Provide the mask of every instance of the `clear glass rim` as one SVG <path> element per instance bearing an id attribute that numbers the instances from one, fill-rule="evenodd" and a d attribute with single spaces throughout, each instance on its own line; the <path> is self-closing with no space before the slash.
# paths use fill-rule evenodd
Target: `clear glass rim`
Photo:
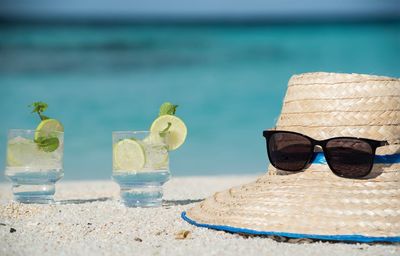
<path id="1" fill-rule="evenodd" d="M 129 130 L 125 131 L 112 131 L 112 134 L 122 134 L 131 133 L 138 134 L 151 133 L 151 131 L 141 130 L 136 130 L 138 131 L 132 130 Z"/>
<path id="2" fill-rule="evenodd" d="M 37 131 L 33 129 L 10 129 L 9 128 L 8 133 L 16 132 L 20 132 L 29 133 L 29 134 L 32 133 L 36 133 Z M 64 132 L 57 131 L 53 131 L 50 133 L 60 134 L 64 134 Z"/>

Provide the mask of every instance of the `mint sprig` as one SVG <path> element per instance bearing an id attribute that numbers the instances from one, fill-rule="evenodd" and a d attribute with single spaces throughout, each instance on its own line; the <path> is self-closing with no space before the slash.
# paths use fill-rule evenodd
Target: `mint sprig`
<path id="1" fill-rule="evenodd" d="M 56 150 L 59 146 L 60 142 L 56 135 L 55 135 L 50 132 L 48 134 L 47 131 L 44 135 L 38 136 L 34 136 L 37 137 L 34 141 L 37 145 L 39 149 L 45 152 L 52 152 Z M 48 108 L 48 104 L 39 101 L 31 104 L 29 107 L 33 107 L 33 109 L 30 113 L 37 113 L 41 121 L 43 121 L 51 118 L 42 114 Z M 36 131 L 37 134 L 41 134 L 42 132 L 43 131 L 37 130 Z"/>
<path id="2" fill-rule="evenodd" d="M 175 115 L 176 109 L 178 106 L 179 105 L 175 105 L 169 102 L 166 102 L 162 104 L 159 111 L 159 116 L 166 115 Z"/>
<path id="3" fill-rule="evenodd" d="M 163 130 L 159 132 L 160 137 L 165 138 L 165 135 L 166 137 L 168 131 L 172 125 L 169 121 L 167 127 Z"/>
<path id="4" fill-rule="evenodd" d="M 166 102 L 162 104 L 159 111 L 159 116 L 168 115 L 175 115 L 178 105 L 175 105 L 169 102 Z M 168 126 L 163 130 L 159 132 L 160 137 L 164 138 L 169 130 L 172 124 L 169 122 L 168 121 Z"/>
<path id="5" fill-rule="evenodd" d="M 40 102 L 35 102 L 30 105 L 29 106 L 29 107 L 33 107 L 33 109 L 31 113 L 37 113 L 42 121 L 50 118 L 42 114 L 48 107 L 48 104 L 38 101 Z"/>

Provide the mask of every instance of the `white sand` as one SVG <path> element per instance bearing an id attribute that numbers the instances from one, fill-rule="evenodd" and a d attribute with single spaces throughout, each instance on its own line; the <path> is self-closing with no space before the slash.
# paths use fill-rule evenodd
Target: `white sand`
<path id="1" fill-rule="evenodd" d="M 234 234 L 194 227 L 180 218 L 180 213 L 193 205 L 193 202 L 208 196 L 217 191 L 254 180 L 255 176 L 239 177 L 198 177 L 174 178 L 165 185 L 165 195 L 166 205 L 161 208 L 142 209 L 138 208 L 126 208 L 117 201 L 119 192 L 117 184 L 109 181 L 75 182 L 60 182 L 57 186 L 56 199 L 64 203 L 53 205 L 25 205 L 11 202 L 10 184 L 0 184 L 0 224 L 0 250 L 0 255 L 163 255 L 300 255 L 369 255 L 400 255 L 400 246 L 388 245 L 381 245 L 326 243 L 319 242 L 308 244 L 300 244 L 280 243 L 270 239 L 257 237 L 247 238 Z M 176 234 L 183 229 L 191 232 L 186 239 L 180 240 L 176 239 Z M 11 234 L 10 228 L 17 230 Z"/>

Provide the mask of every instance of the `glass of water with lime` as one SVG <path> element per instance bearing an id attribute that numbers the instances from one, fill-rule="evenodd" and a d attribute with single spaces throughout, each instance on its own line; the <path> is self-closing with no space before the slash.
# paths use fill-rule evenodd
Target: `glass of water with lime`
<path id="1" fill-rule="evenodd" d="M 162 185 L 170 179 L 169 160 L 169 151 L 174 150 L 181 146 L 185 140 L 187 132 L 186 126 L 181 119 L 175 116 L 175 110 L 177 106 L 169 103 L 164 103 L 161 108 L 159 117 L 153 123 L 149 131 L 117 131 L 112 133 L 113 145 L 113 180 L 119 184 L 121 201 L 128 207 L 156 207 L 162 205 L 163 189 Z"/>
<path id="2" fill-rule="evenodd" d="M 41 113 L 47 108 L 47 104 L 40 102 L 33 103 L 34 108 L 33 112 L 37 112 L 42 120 L 35 130 L 12 129 L 8 131 L 7 154 L 5 175 L 12 183 L 12 189 L 15 200 L 24 203 L 52 203 L 55 192 L 55 183 L 63 177 L 63 159 L 64 131 L 62 124 L 55 119 L 48 118 Z"/>

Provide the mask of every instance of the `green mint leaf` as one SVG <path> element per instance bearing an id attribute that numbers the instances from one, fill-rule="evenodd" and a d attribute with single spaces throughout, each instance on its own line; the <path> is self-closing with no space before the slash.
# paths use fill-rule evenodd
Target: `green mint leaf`
<path id="1" fill-rule="evenodd" d="M 31 113 L 36 113 L 38 114 L 40 119 L 43 120 L 49 119 L 49 117 L 41 114 L 48 108 L 48 104 L 38 101 L 40 102 L 35 102 L 30 105 L 29 106 L 29 107 L 33 107 L 33 109 Z"/>
<path id="2" fill-rule="evenodd" d="M 47 152 L 52 152 L 56 150 L 59 146 L 59 139 L 56 137 L 48 137 L 50 138 L 43 137 L 39 137 L 39 138 L 35 140 L 35 142 L 40 150 Z"/>
<path id="3" fill-rule="evenodd" d="M 41 113 L 45 111 L 48 107 L 48 104 L 38 101 L 40 102 L 35 102 L 30 105 L 29 106 L 29 107 L 33 107 L 32 113 L 40 112 Z"/>
<path id="4" fill-rule="evenodd" d="M 179 106 L 177 105 L 173 105 L 173 104 L 169 102 L 166 102 L 162 104 L 160 108 L 159 115 L 159 116 L 166 115 L 175 115 L 176 109 Z"/>
<path id="5" fill-rule="evenodd" d="M 168 130 L 169 130 L 172 124 L 169 122 L 168 121 L 168 126 L 163 130 L 159 132 L 160 137 L 164 138 L 167 134 Z"/>

